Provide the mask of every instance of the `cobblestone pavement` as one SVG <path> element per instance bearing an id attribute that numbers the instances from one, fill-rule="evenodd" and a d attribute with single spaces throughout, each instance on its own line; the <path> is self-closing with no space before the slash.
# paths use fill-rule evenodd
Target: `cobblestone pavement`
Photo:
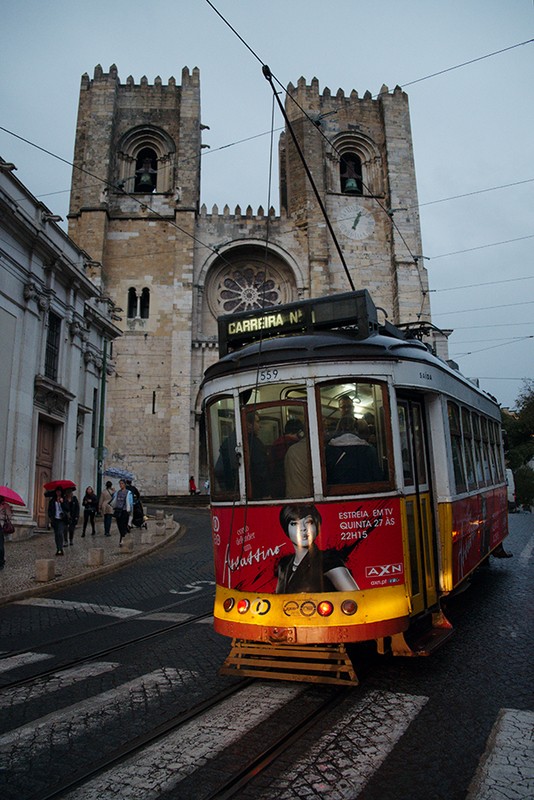
<path id="1" fill-rule="evenodd" d="M 518 514 L 510 518 L 511 535 L 505 546 L 515 558 L 491 561 L 488 569 L 480 570 L 467 590 L 449 603 L 447 610 L 457 634 L 428 659 L 374 659 L 362 676 L 362 684 L 279 757 L 277 761 L 237 793 L 240 800 L 447 800 L 526 800 L 534 797 L 533 706 L 530 656 L 533 628 L 529 614 L 534 556 L 534 515 Z M 11 771 L 0 776 L 0 794 L 8 800 L 32 796 L 63 776 L 91 763 L 96 753 L 112 751 L 122 738 L 137 735 L 192 707 L 234 680 L 217 675 L 230 643 L 215 633 L 209 620 L 192 620 L 191 625 L 153 642 L 50 677 L 44 686 L 6 688 L 0 719 L 0 753 Z M 4 649 L 32 647 L 30 654 L 58 659 L 119 642 L 119 625 L 96 629 L 93 606 L 96 601 L 112 615 L 137 609 L 145 614 L 132 617 L 125 634 L 144 633 L 170 613 L 194 616 L 211 610 L 213 588 L 209 511 L 174 509 L 181 526 L 179 538 L 167 548 L 97 581 L 74 584 L 55 596 L 2 608 Z M 282 725 L 325 696 L 326 687 L 255 682 L 248 695 L 239 694 L 222 708 L 218 722 L 212 711 L 186 728 L 116 766 L 68 796 L 74 800 L 96 800 L 118 795 L 125 800 L 202 800 L 238 767 L 247 763 Z M 113 539 L 104 541 L 106 563 L 115 551 L 117 564 L 124 564 L 115 530 Z M 77 539 L 71 555 L 80 544 L 80 568 L 87 566 L 82 553 L 94 543 Z M 31 668 L 30 664 L 5 671 L 5 682 Z M 48 554 L 54 549 L 52 535 L 42 535 Z M 100 530 L 93 541 L 97 548 L 103 540 Z M 72 638 L 87 628 L 91 636 Z M 133 550 L 148 552 L 137 542 Z"/>
<path id="2" fill-rule="evenodd" d="M 5 548 L 6 565 L 0 572 L 0 605 L 23 598 L 48 593 L 51 589 L 65 587 L 117 569 L 161 547 L 180 534 L 180 524 L 175 522 L 170 513 L 161 511 L 155 513 L 163 519 L 148 517 L 146 530 L 134 528 L 119 548 L 119 534 L 114 521 L 110 538 L 104 535 L 103 518 L 96 518 L 96 535 L 92 536 L 88 530 L 85 537 L 81 536 L 81 524 L 76 528 L 73 545 L 65 547 L 63 557 L 55 555 L 56 550 L 53 531 L 34 534 L 30 539 L 6 541 Z M 38 580 L 39 570 L 36 561 L 53 560 L 53 577 L 49 580 Z M 104 552 L 96 553 L 100 549 Z"/>

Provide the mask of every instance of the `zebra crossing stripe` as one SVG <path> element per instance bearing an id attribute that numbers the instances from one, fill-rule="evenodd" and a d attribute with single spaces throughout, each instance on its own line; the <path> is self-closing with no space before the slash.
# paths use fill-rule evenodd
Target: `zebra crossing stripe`
<path id="1" fill-rule="evenodd" d="M 175 733 L 169 735 L 112 769 L 64 796 L 63 800 L 100 800 L 104 797 L 119 797 L 123 800 L 155 800 L 164 792 L 172 789 L 185 777 L 197 771 L 227 747 L 240 739 L 265 719 L 284 708 L 288 703 L 305 690 L 303 685 L 264 684 L 258 682 L 204 714 L 198 719 L 185 724 Z"/>
<path id="2" fill-rule="evenodd" d="M 97 730 L 109 720 L 115 721 L 125 707 L 140 705 L 144 706 L 154 702 L 161 702 L 161 696 L 166 690 L 171 691 L 177 682 L 186 684 L 198 679 L 198 673 L 187 670 L 179 670 L 167 668 L 154 671 L 120 686 L 40 718 L 0 736 L 0 761 L 7 763 L 19 763 L 27 758 L 27 747 L 37 748 L 49 746 L 50 731 L 53 730 L 54 738 L 84 737 L 89 729 Z"/>
<path id="3" fill-rule="evenodd" d="M 86 611 L 85 612 L 120 618 L 127 618 L 140 615 L 144 612 L 138 609 L 118 607 L 100 604 L 87 603 L 49 598 L 34 597 L 36 598 L 28 598 L 18 601 L 16 604 L 70 610 Z"/>
<path id="4" fill-rule="evenodd" d="M 508 709 L 501 709 L 488 739 L 486 750 L 471 784 L 466 800 L 531 800 L 534 796 L 534 712 Z"/>
<path id="5" fill-rule="evenodd" d="M 2 690 L 2 699 L 4 706 L 9 707 L 28 703 L 41 697 L 48 696 L 54 692 L 63 690 L 75 684 L 93 677 L 98 676 L 117 668 L 120 664 L 111 662 L 91 662 L 91 663 L 49 675 L 46 679 L 28 686 L 10 688 Z"/>
<path id="6" fill-rule="evenodd" d="M 376 691 L 372 691 L 352 706 L 321 738 L 306 749 L 305 741 L 300 740 L 296 746 L 298 750 L 294 756 L 289 750 L 287 756 L 295 766 L 291 769 L 276 776 L 269 784 L 269 797 L 275 797 L 279 800 L 292 800 L 296 797 L 304 797 L 308 800 L 322 800 L 326 797 L 334 797 L 338 800 L 353 800 L 362 790 L 426 703 L 427 697 Z"/>
<path id="7" fill-rule="evenodd" d="M 191 618 L 191 614 L 176 612 L 156 612 L 152 613 L 144 614 L 141 621 L 156 621 L 172 623 L 177 622 L 184 622 Z"/>
<path id="8" fill-rule="evenodd" d="M 44 654 L 28 652 L 15 656 L 3 658 L 0 661 L 0 673 L 4 673 L 27 665 L 54 658 L 54 656 L 50 654 Z"/>

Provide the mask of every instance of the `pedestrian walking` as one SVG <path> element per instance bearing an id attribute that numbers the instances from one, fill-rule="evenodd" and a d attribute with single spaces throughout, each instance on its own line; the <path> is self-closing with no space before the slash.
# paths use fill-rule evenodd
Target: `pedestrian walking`
<path id="1" fill-rule="evenodd" d="M 99 512 L 103 515 L 104 525 L 104 535 L 108 537 L 111 536 L 111 527 L 114 511 L 113 507 L 111 505 L 114 493 L 112 482 L 108 481 L 105 486 L 100 495 L 99 502 Z"/>
<path id="2" fill-rule="evenodd" d="M 70 544 L 72 547 L 74 536 L 74 532 L 79 520 L 80 512 L 80 507 L 79 502 L 72 489 L 66 489 L 64 497 L 63 505 L 66 516 L 66 525 L 64 533 L 64 544 L 65 546 Z"/>
<path id="3" fill-rule="evenodd" d="M 12 521 L 12 509 L 9 503 L 4 498 L 0 496 L 0 570 L 4 569 L 5 563 L 5 535 L 14 532 L 14 527 Z"/>
<path id="4" fill-rule="evenodd" d="M 127 489 L 126 482 L 122 478 L 119 482 L 119 489 L 114 495 L 110 504 L 114 510 L 114 514 L 119 532 L 119 546 L 122 545 L 122 541 L 129 531 L 129 518 L 133 508 L 133 496 L 131 491 Z"/>
<path id="5" fill-rule="evenodd" d="M 140 492 L 137 487 L 133 485 L 131 479 L 126 479 L 126 489 L 132 493 L 133 506 L 128 528 L 133 527 L 148 529 L 144 517 L 144 509 L 142 504 Z"/>
<path id="6" fill-rule="evenodd" d="M 64 500 L 62 491 L 59 487 L 55 489 L 54 496 L 50 499 L 48 507 L 48 516 L 54 532 L 56 548 L 56 556 L 64 556 L 63 550 L 65 537 L 66 523 L 66 515 L 63 504 Z"/>
<path id="7" fill-rule="evenodd" d="M 88 485 L 82 503 L 84 510 L 82 537 L 85 537 L 88 522 L 90 522 L 92 530 L 91 535 L 94 536 L 96 532 L 95 527 L 95 517 L 98 506 L 98 499 L 92 487 Z"/>
<path id="8" fill-rule="evenodd" d="M 195 476 L 190 476 L 189 483 L 189 493 L 191 496 L 200 494 L 200 491 L 197 489 L 196 484 L 194 477 Z"/>

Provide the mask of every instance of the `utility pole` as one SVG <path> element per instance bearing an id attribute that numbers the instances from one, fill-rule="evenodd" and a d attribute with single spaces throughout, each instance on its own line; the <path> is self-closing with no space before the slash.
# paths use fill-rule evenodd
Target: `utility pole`
<path id="1" fill-rule="evenodd" d="M 97 459 L 97 497 L 99 497 L 102 490 L 102 483 L 104 455 L 105 401 L 107 370 L 107 339 L 103 339 L 103 354 L 100 399 L 99 427 L 98 436 Z"/>

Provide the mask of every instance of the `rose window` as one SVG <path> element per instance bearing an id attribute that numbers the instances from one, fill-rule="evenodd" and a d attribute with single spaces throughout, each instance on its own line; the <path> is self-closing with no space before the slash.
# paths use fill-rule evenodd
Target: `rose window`
<path id="1" fill-rule="evenodd" d="M 267 275 L 264 269 L 255 271 L 252 267 L 232 271 L 233 272 L 222 279 L 219 285 L 219 299 L 221 307 L 225 313 L 250 310 L 277 305 L 282 302 L 280 285 Z"/>

